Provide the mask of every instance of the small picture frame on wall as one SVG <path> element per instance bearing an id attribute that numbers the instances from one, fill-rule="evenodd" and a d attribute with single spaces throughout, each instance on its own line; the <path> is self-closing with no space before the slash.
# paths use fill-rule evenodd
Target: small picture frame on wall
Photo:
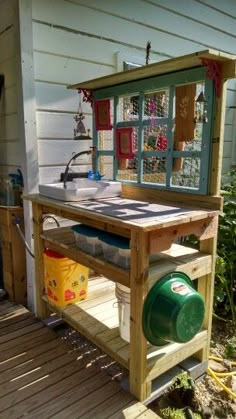
<path id="1" fill-rule="evenodd" d="M 110 130 L 112 129 L 110 113 L 110 101 L 111 100 L 108 99 L 104 100 L 99 100 L 94 102 L 95 122 L 95 126 L 97 131 L 104 130 Z"/>
<path id="2" fill-rule="evenodd" d="M 118 159 L 132 159 L 134 155 L 133 150 L 133 131 L 131 127 L 127 128 L 117 128 L 116 131 L 116 155 Z"/>

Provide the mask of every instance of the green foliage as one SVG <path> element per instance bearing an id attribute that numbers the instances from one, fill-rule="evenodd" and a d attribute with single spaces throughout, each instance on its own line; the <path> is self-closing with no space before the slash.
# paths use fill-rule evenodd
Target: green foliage
<path id="1" fill-rule="evenodd" d="M 224 353 L 225 358 L 235 358 L 236 356 L 236 338 L 235 336 L 228 340 L 228 341 L 225 348 L 225 355 Z"/>
<path id="2" fill-rule="evenodd" d="M 223 214 L 219 218 L 218 240 L 217 251 L 216 271 L 215 294 L 215 311 L 219 314 L 225 316 L 231 316 L 234 323 L 236 321 L 236 299 L 235 295 L 236 285 L 236 173 L 234 170 L 231 174 L 229 183 L 225 185 L 222 193 L 224 200 Z"/>
<path id="3" fill-rule="evenodd" d="M 184 419 L 186 418 L 185 414 L 182 410 L 168 407 L 166 408 L 161 409 L 161 417 L 165 419 Z"/>
<path id="4" fill-rule="evenodd" d="M 170 390 L 171 391 L 178 388 L 185 389 L 194 389 L 194 382 L 191 377 L 187 372 L 182 372 L 175 377 L 171 385 Z"/>
<path id="5" fill-rule="evenodd" d="M 195 413 L 191 411 L 191 416 L 187 415 L 185 411 L 185 409 L 177 409 L 169 407 L 168 407 L 160 410 L 161 417 L 164 419 L 186 419 L 190 417 L 193 417 L 193 419 L 202 419 L 202 417 L 199 413 Z"/>
<path id="6" fill-rule="evenodd" d="M 224 203 L 223 212 L 219 219 L 219 221 L 216 267 L 215 279 L 214 302 L 214 309 L 217 314 L 223 317 L 231 317 L 234 323 L 236 323 L 236 170 L 230 174 L 230 179 L 221 192 L 224 198 Z M 187 245 L 191 247 L 198 248 L 199 242 L 195 236 L 192 235 L 184 238 L 183 244 Z"/>

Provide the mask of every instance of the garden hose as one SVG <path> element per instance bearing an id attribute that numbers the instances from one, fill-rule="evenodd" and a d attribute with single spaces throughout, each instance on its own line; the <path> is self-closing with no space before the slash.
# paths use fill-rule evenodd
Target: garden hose
<path id="1" fill-rule="evenodd" d="M 217 383 L 234 399 L 236 399 L 236 393 L 234 392 L 229 388 L 221 381 L 219 377 L 224 377 L 236 375 L 236 371 L 224 373 L 218 373 L 214 371 L 209 367 L 208 366 L 207 373 L 213 378 L 214 378 Z M 216 361 L 221 362 L 223 361 L 223 358 L 212 356 L 211 356 L 208 358 Z M 231 365 L 236 365 L 236 362 L 231 362 Z"/>

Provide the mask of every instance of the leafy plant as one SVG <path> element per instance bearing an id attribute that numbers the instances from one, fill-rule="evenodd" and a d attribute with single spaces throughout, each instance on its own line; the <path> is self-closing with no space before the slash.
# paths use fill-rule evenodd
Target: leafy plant
<path id="1" fill-rule="evenodd" d="M 225 185 L 222 193 L 224 200 L 223 214 L 219 218 L 218 240 L 217 251 L 216 271 L 215 294 L 215 310 L 220 314 L 227 315 L 231 315 L 233 322 L 236 322 L 236 298 L 235 294 L 236 288 L 236 170 L 231 175 L 229 183 Z"/>
<path id="2" fill-rule="evenodd" d="M 216 266 L 215 277 L 214 304 L 214 309 L 216 314 L 226 317 L 231 317 L 234 323 L 236 323 L 236 170 L 230 174 L 228 183 L 223 186 L 223 190 L 221 192 L 224 198 L 224 203 L 223 212 L 219 219 Z M 182 243 L 191 247 L 198 248 L 199 241 L 193 234 L 183 239 Z"/>
<path id="3" fill-rule="evenodd" d="M 230 339 L 229 340 L 226 345 L 225 350 L 225 354 L 224 354 L 226 358 L 235 358 L 236 356 L 236 338 L 235 336 Z"/>

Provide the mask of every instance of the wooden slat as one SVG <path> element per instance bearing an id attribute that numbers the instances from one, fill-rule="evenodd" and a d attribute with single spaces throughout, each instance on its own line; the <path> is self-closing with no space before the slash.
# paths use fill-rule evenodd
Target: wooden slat
<path id="1" fill-rule="evenodd" d="M 39 356 L 45 352 L 55 348 L 56 346 L 57 348 L 59 344 L 63 344 L 62 343 L 55 335 L 55 338 L 48 341 L 42 340 L 42 337 L 40 342 L 38 339 L 36 342 L 36 347 L 30 348 L 25 351 L 18 354 L 9 354 L 9 357 L 5 357 L 7 358 L 1 362 L 0 363 L 0 374 L 4 372 L 5 371 L 10 370 L 14 371 L 15 367 L 16 369 L 21 368 L 21 365 L 28 362 L 31 363 L 31 362 L 34 358 Z"/>
<path id="2" fill-rule="evenodd" d="M 56 338 L 54 333 L 46 329 L 41 327 L 39 330 L 37 330 L 33 333 L 26 335 L 28 339 L 24 338 L 23 339 L 17 338 L 17 339 L 7 343 L 1 345 L 0 360 L 0 362 L 5 361 L 5 360 L 18 355 L 28 350 L 29 349 L 33 348 L 42 343 L 47 342 Z"/>
<path id="3" fill-rule="evenodd" d="M 21 376 L 27 375 L 28 379 L 32 381 L 39 378 L 34 374 L 37 374 L 37 370 L 42 370 L 43 374 L 47 372 L 44 369 L 48 368 L 47 367 L 47 363 L 50 361 L 55 362 L 57 358 L 58 358 L 64 355 L 68 352 L 69 347 L 66 349 L 64 345 L 58 345 L 58 341 L 56 346 L 50 350 L 48 349 L 46 352 L 42 353 L 33 359 L 30 359 L 27 353 L 27 358 L 28 362 L 18 365 L 18 367 L 9 369 L 3 373 L 1 373 L 1 382 L 0 397 L 9 392 L 9 383 L 11 388 L 15 388 L 16 389 L 22 386 L 26 385 L 24 380 L 23 384 Z M 7 383 L 4 385 L 7 387 L 2 386 L 3 383 Z M 60 366 L 60 361 L 57 365 Z M 11 385 L 14 384 L 14 386 Z"/>
<path id="4" fill-rule="evenodd" d="M 173 203 L 181 206 L 182 204 L 184 207 L 195 206 L 200 208 L 204 208 L 212 210 L 221 210 L 223 205 L 223 199 L 219 195 L 212 195 L 208 196 L 204 195 L 191 194 L 191 201 L 190 198 L 190 194 L 182 192 L 176 192 L 163 190 L 159 190 L 151 189 L 140 187 L 142 186 L 132 185 L 133 186 L 122 184 L 122 197 L 129 199 L 134 199 L 146 201 L 153 203 L 159 202 Z"/>
<path id="5" fill-rule="evenodd" d="M 9 324 L 4 327 L 0 328 L 0 345 L 5 341 L 13 339 L 15 337 L 19 336 L 24 331 L 20 331 L 23 329 L 27 326 L 34 324 L 38 321 L 35 317 L 31 316 L 27 316 L 24 320 L 23 318 L 22 320 L 15 323 L 9 325 Z M 1 339 L 1 337 L 4 337 L 4 340 Z M 14 335 L 13 333 L 14 331 Z"/>
<path id="6" fill-rule="evenodd" d="M 8 227 L 9 225 L 9 213 L 10 212 L 6 211 L 6 207 L 1 207 L 0 205 L 0 224 L 5 226 Z"/>
<path id="7" fill-rule="evenodd" d="M 6 300 L 4 300 L 0 302 L 0 322 L 3 318 L 4 319 L 12 314 L 16 315 L 15 314 L 15 313 L 18 308 L 21 309 L 21 306 L 19 306 Z"/>
<path id="8" fill-rule="evenodd" d="M 42 379 L 35 382 L 30 385 L 23 388 L 19 391 L 9 394 L 5 396 L 0 399 L 2 411 L 8 409 L 7 414 L 7 418 L 18 418 L 20 413 L 23 414 L 27 412 L 27 408 L 30 410 L 36 407 L 37 405 L 44 404 L 47 399 L 46 395 L 48 394 L 48 399 L 50 400 L 54 398 L 53 392 L 51 391 L 50 387 L 58 382 L 57 392 L 59 387 L 60 393 L 64 392 L 66 387 L 63 386 L 63 380 L 71 375 L 75 374 L 79 370 L 86 371 L 86 379 L 88 374 L 87 370 L 84 370 L 81 362 L 76 362 L 72 361 L 60 368 L 56 368 L 55 371 L 48 375 L 45 375 Z M 73 385 L 73 390 L 75 394 L 75 390 L 76 383 L 74 380 Z M 47 389 L 43 396 L 39 393 L 44 390 Z M 35 398 L 31 397 L 35 395 Z M 96 370 L 93 371 L 96 373 Z M 34 400 L 32 403 L 32 399 Z M 23 405 L 23 409 L 21 408 Z"/>
<path id="9" fill-rule="evenodd" d="M 80 392 L 75 395 L 74 388 L 56 400 L 54 404 L 50 408 L 50 413 L 46 412 L 45 418 L 58 418 L 58 415 L 62 415 L 64 419 L 74 419 L 78 418 L 78 411 L 80 415 L 82 415 L 93 408 L 96 413 L 96 406 L 101 402 L 113 395 L 119 393 L 119 386 L 116 382 L 111 382 L 108 376 L 100 373 L 90 379 L 85 381 L 83 385 L 80 388 Z M 53 413 L 52 417 L 49 415 Z"/>
<path id="10" fill-rule="evenodd" d="M 95 411 L 91 410 L 81 416 L 81 419 L 92 419 L 102 417 L 100 418 L 106 419 L 110 419 L 111 416 L 119 411 L 121 411 L 133 400 L 133 396 L 129 393 L 124 392 L 120 392 L 108 398 L 98 406 L 97 405 Z"/>
<path id="11" fill-rule="evenodd" d="M 81 417 L 89 419 L 101 413 L 103 418 L 109 418 L 133 405 L 133 416 L 130 416 L 130 410 L 127 417 L 137 418 L 143 410 L 149 414 L 147 407 L 141 408 L 141 404 L 137 403 L 132 395 L 120 389 L 119 383 L 112 381 L 109 375 L 99 371 L 88 363 L 86 356 L 83 360 L 83 347 L 78 351 L 71 350 L 70 347 L 57 338 L 55 333 L 43 326 L 41 330 L 46 333 L 39 335 L 37 330 L 30 333 L 30 328 L 33 324 L 28 324 L 31 320 L 42 326 L 42 324 L 32 316 L 25 317 L 25 311 L 20 311 L 17 305 L 16 310 L 20 312 L 19 319 L 17 316 L 6 320 L 9 324 L 9 333 L 1 337 L 10 336 L 16 344 L 7 351 L 3 342 L 0 347 L 6 349 L 1 355 L 5 353 L 0 364 L 0 398 L 1 414 L 4 418 L 15 419 L 22 416 L 33 419 L 59 417 L 71 419 Z M 119 337 L 117 327 L 114 334 L 114 328 L 104 336 L 111 348 L 115 351 L 129 346 Z M 95 294 L 99 287 L 102 294 L 106 288 L 104 278 L 99 278 L 90 281 Z M 109 316 L 107 302 L 100 304 L 103 314 Z M 4 302 L 5 311 L 9 311 L 11 306 L 8 302 Z M 97 312 L 97 306 L 86 307 L 93 312 Z M 32 335 L 32 341 L 28 340 L 28 334 Z M 0 329 L 5 330 L 7 326 Z"/>
<path id="12" fill-rule="evenodd" d="M 114 278 L 118 282 L 126 286 L 129 286 L 129 273 L 128 271 L 107 262 L 108 261 L 101 257 L 100 258 L 91 256 L 80 251 L 76 245 L 74 234 L 71 229 L 66 228 L 59 229 L 54 229 L 43 232 L 41 236 L 44 240 L 45 247 L 48 247 L 60 253 L 62 253 L 69 258 L 85 265 L 97 272 L 109 278 Z"/>
<path id="13" fill-rule="evenodd" d="M 206 345 L 206 343 L 208 336 L 207 331 L 202 331 L 197 334 L 192 340 L 183 344 L 173 343 L 160 348 L 152 347 L 148 349 L 148 363 L 147 361 L 148 379 L 150 381 L 154 378 L 160 375 L 171 368 L 176 365 L 183 360 L 194 354 Z"/>
<path id="14" fill-rule="evenodd" d="M 19 415 L 23 415 L 29 418 L 43 417 L 40 412 L 42 408 L 43 410 L 47 406 L 58 396 L 64 393 L 65 389 L 69 390 L 69 389 L 73 388 L 75 392 L 78 387 L 78 383 L 83 383 L 83 380 L 88 378 L 91 376 L 96 374 L 96 370 L 94 368 L 84 369 L 86 368 L 73 369 L 71 364 L 66 372 L 64 377 L 58 375 L 54 376 L 51 375 L 47 383 L 46 388 L 38 387 L 38 393 L 33 394 L 26 399 L 15 405 L 7 410 L 6 412 L 8 419 L 13 418 L 17 419 Z"/>
<path id="15" fill-rule="evenodd" d="M 44 327 L 42 323 L 34 321 L 32 324 L 27 325 L 23 328 L 9 333 L 2 336 L 0 338 L 1 349 L 3 350 L 9 347 L 13 347 L 16 340 L 17 339 L 18 344 L 25 342 L 23 341 L 31 338 L 32 331 L 33 332 Z"/>
<path id="16" fill-rule="evenodd" d="M 146 406 L 139 402 L 138 402 L 124 409 L 120 412 L 118 412 L 111 416 L 110 419 L 133 419 L 137 418 L 142 414 L 147 412 L 148 410 Z"/>
<path id="17" fill-rule="evenodd" d="M 83 88 L 88 89 L 99 89 L 110 86 L 113 86 L 131 81 L 135 81 L 154 76 L 159 75 L 190 68 L 196 67 L 201 65 L 201 57 L 213 59 L 221 61 L 235 60 L 235 56 L 227 54 L 222 53 L 218 51 L 212 50 L 206 50 L 175 58 L 152 64 L 139 68 L 102 77 L 86 81 L 72 85 L 68 86 L 68 88 L 73 89 Z M 235 78 L 235 72 L 232 73 L 231 78 Z M 228 77 L 230 76 L 228 73 Z"/>
<path id="18" fill-rule="evenodd" d="M 130 371 L 130 391 L 136 396 L 138 400 L 144 400 L 148 398 L 151 392 L 151 386 L 149 382 L 147 382 L 146 365 L 147 349 L 147 341 L 143 333 L 142 324 L 142 311 L 143 304 L 148 292 L 148 286 L 147 284 L 149 264 L 149 257 L 148 252 L 149 238 L 147 234 L 132 232 L 131 239 L 131 285 L 130 306 L 130 341 L 133 342 L 132 349 L 130 352 L 130 361 L 129 365 Z"/>
<path id="19" fill-rule="evenodd" d="M 9 242 L 4 242 L 1 251 L 2 251 L 3 265 L 3 270 L 7 271 L 8 272 L 12 273 L 13 268 L 12 264 L 12 260 L 11 245 Z"/>
<path id="20" fill-rule="evenodd" d="M 22 307 L 22 309 L 16 310 L 18 311 L 11 313 L 13 314 L 9 316 L 8 319 L 1 319 L 1 315 L 0 318 L 0 330 L 12 325 L 16 324 L 21 321 L 33 316 L 33 314 L 29 312 L 26 308 Z"/>
<path id="21" fill-rule="evenodd" d="M 10 393 L 19 391 L 19 398 L 16 394 L 16 398 L 14 400 L 15 403 L 25 398 L 24 395 L 24 388 L 28 389 L 28 386 L 33 389 L 35 383 L 42 380 L 53 373 L 54 371 L 58 371 L 62 368 L 73 363 L 74 366 L 75 355 L 71 353 L 65 353 L 59 350 L 58 353 L 55 351 L 54 357 L 46 362 L 41 364 L 40 368 L 36 368 L 28 373 L 21 376 L 15 378 L 15 380 L 11 380 L 2 384 L 0 390 L 0 394 L 1 406 L 4 406 L 3 399 L 4 396 L 6 401 L 8 400 L 5 396 Z M 46 359 L 51 357 L 47 355 L 45 358 Z"/>
<path id="22" fill-rule="evenodd" d="M 41 235 L 43 230 L 42 219 L 43 213 L 41 207 L 33 203 L 32 206 L 33 217 L 34 239 L 35 268 L 35 278 L 37 285 L 35 288 L 36 292 L 36 311 L 37 309 L 36 315 L 42 319 L 47 317 L 47 306 L 41 297 L 42 297 L 44 289 L 44 262 L 43 253 L 44 249 L 43 242 Z"/>
<path id="23" fill-rule="evenodd" d="M 24 199 L 32 201 L 35 206 L 42 206 L 43 213 L 54 213 L 54 214 L 65 218 L 69 218 L 88 225 L 95 226 L 102 230 L 109 231 L 110 226 L 116 227 L 117 233 L 122 236 L 127 237 L 128 231 L 154 231 L 165 227 L 182 224 L 208 218 L 209 217 L 213 217 L 219 213 L 217 210 L 206 209 L 204 207 L 195 206 L 195 207 L 188 205 L 190 211 L 182 215 L 179 215 L 172 217 L 161 218 L 160 220 L 152 220 L 146 223 L 140 224 L 134 220 L 123 220 L 116 217 L 113 217 L 98 213 L 94 210 L 93 212 L 83 208 L 70 206 L 63 202 L 47 198 L 38 194 L 33 194 L 31 195 L 24 195 Z M 142 192 L 140 200 L 144 202 L 148 202 L 144 197 L 144 192 Z M 166 203 L 160 200 L 159 203 L 165 205 Z M 188 201 L 190 201 L 190 195 L 186 194 L 188 197 Z M 178 203 L 178 199 L 176 199 L 175 204 Z M 187 205 L 185 202 L 184 209 Z M 133 196 L 132 199 L 136 199 Z"/>

